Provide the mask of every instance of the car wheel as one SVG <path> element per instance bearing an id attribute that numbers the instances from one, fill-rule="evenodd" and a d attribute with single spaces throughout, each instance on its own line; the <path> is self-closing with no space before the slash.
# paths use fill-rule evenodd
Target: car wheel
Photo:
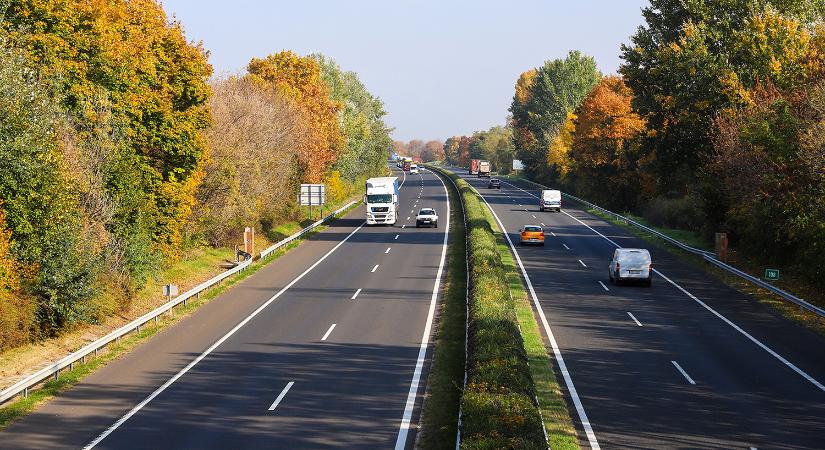
<path id="1" fill-rule="evenodd" d="M 435 228 L 439 228 L 438 227 L 437 221 L 434 225 Z"/>

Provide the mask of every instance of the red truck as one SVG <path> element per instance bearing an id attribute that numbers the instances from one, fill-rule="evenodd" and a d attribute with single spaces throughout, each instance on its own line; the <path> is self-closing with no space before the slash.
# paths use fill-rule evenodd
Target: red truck
<path id="1" fill-rule="evenodd" d="M 471 175 L 477 175 L 479 172 L 479 164 L 480 160 L 476 159 L 472 159 L 470 162 L 469 173 Z"/>
<path id="2" fill-rule="evenodd" d="M 403 169 L 404 171 L 408 171 L 410 170 L 412 161 L 408 160 L 405 160 L 403 163 Z"/>

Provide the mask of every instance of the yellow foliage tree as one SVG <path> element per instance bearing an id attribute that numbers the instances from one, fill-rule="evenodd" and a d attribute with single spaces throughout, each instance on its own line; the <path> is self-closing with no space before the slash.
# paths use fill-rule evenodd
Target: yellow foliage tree
<path id="1" fill-rule="evenodd" d="M 251 80 L 271 87 L 284 97 L 293 101 L 304 116 L 309 128 L 308 137 L 301 145 L 298 151 L 302 182 L 322 182 L 325 174 L 336 160 L 343 148 L 343 137 L 338 117 L 340 105 L 331 99 L 329 89 L 321 78 L 320 66 L 316 60 L 310 57 L 301 57 L 290 51 L 283 51 L 261 59 L 253 58 L 247 66 L 248 76 Z"/>
<path id="2" fill-rule="evenodd" d="M 571 163 L 569 153 L 572 147 L 574 136 L 576 116 L 575 112 L 568 112 L 567 117 L 563 125 L 555 136 L 551 140 L 547 150 L 547 162 L 550 167 L 553 168 L 560 177 L 560 181 L 564 181 L 571 168 Z"/>
<path id="3" fill-rule="evenodd" d="M 0 201 L 0 349 L 6 349 L 25 342 L 29 337 L 34 322 L 35 302 L 20 291 L 20 266 L 11 254 L 11 231 L 6 228 L 5 212 Z"/>

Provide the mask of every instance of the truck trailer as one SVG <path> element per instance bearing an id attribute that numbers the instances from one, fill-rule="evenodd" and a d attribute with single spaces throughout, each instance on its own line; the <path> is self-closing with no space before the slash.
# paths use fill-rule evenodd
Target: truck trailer
<path id="1" fill-rule="evenodd" d="M 379 177 L 367 179 L 363 201 L 366 206 L 366 221 L 368 225 L 383 224 L 396 224 L 398 217 L 398 212 L 399 186 L 397 177 Z"/>
<path id="2" fill-rule="evenodd" d="M 479 172 L 479 161 L 481 161 L 477 159 L 473 159 L 470 161 L 469 174 L 472 175 L 477 175 Z"/>

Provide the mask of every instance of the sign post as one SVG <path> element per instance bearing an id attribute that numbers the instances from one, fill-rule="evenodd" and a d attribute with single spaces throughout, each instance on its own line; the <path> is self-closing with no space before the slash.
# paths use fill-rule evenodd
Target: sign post
<path id="1" fill-rule="evenodd" d="M 728 252 L 728 241 L 727 234 L 718 232 L 715 235 L 715 252 L 718 260 L 726 263 Z"/>
<path id="2" fill-rule="evenodd" d="M 323 217 L 323 206 L 325 203 L 325 184 L 301 184 L 298 199 L 299 205 L 304 206 L 309 206 L 310 210 L 310 218 L 313 218 L 312 205 L 321 206 L 321 213 Z"/>

